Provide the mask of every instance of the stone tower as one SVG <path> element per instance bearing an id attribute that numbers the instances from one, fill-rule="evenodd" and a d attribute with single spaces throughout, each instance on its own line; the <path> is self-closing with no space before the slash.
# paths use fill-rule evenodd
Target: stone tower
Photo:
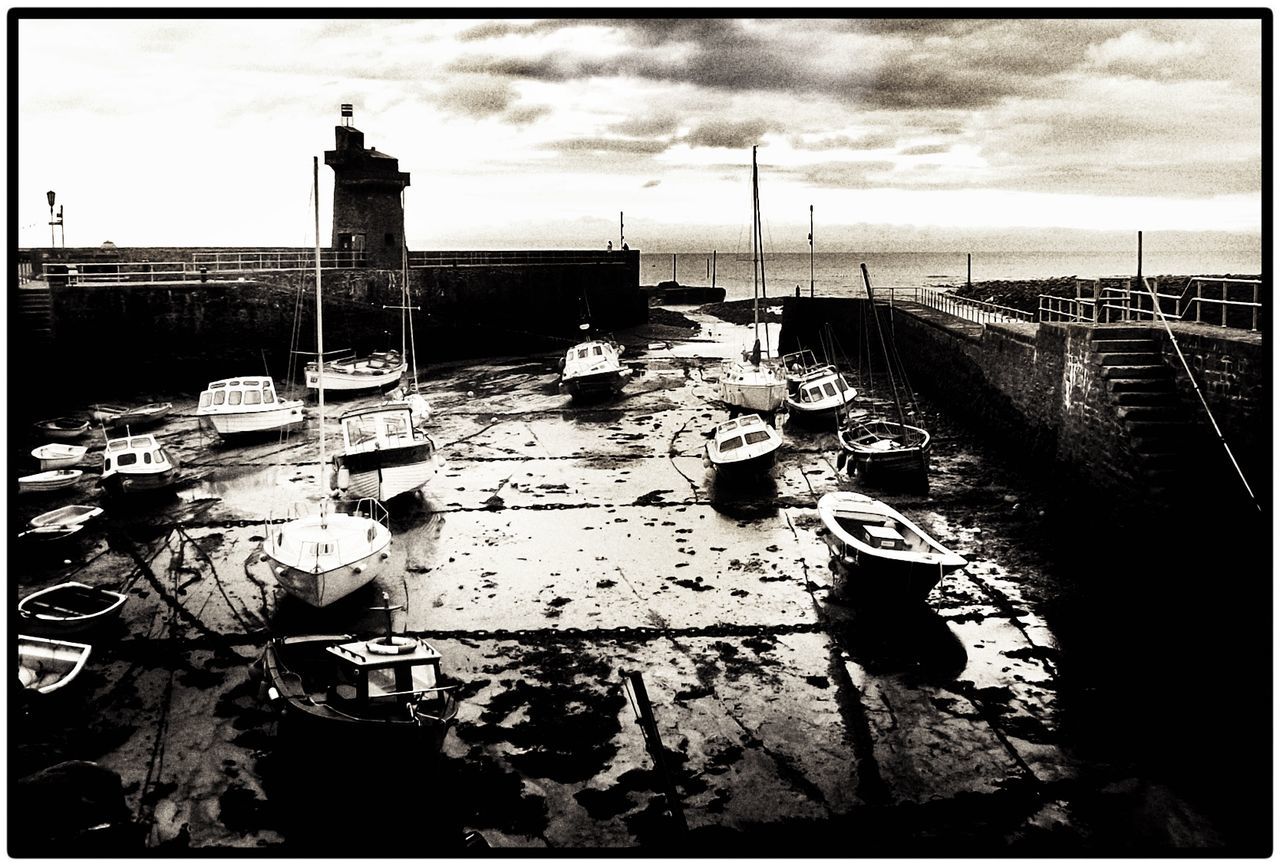
<path id="1" fill-rule="evenodd" d="M 363 132 L 349 125 L 335 127 L 336 149 L 325 152 L 325 163 L 335 171 L 335 181 L 331 248 L 335 251 L 351 253 L 357 264 L 362 256 L 366 267 L 396 269 L 401 268 L 401 251 L 404 240 L 404 215 L 400 192 L 411 183 L 409 173 L 399 171 L 397 159 L 373 148 L 365 149 Z M 344 105 L 344 119 L 350 112 Z"/>

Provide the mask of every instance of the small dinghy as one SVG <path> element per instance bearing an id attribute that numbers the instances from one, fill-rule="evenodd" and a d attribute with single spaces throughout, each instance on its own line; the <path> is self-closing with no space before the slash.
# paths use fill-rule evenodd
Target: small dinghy
<path id="1" fill-rule="evenodd" d="M 74 485 L 84 474 L 82 470 L 74 469 L 57 469 L 20 477 L 18 481 L 19 485 L 19 493 L 32 493 L 56 491 Z"/>
<path id="2" fill-rule="evenodd" d="M 88 447 L 61 443 L 54 443 L 40 446 L 32 450 L 31 455 L 38 460 L 42 471 L 69 467 L 74 465 L 84 458 Z"/>
<path id="3" fill-rule="evenodd" d="M 837 433 L 842 451 L 839 459 L 849 473 L 856 472 L 872 484 L 897 478 L 927 478 L 930 447 L 930 434 L 922 428 L 882 419 L 869 420 L 854 420 L 843 425 Z"/>
<path id="4" fill-rule="evenodd" d="M 52 631 L 67 633 L 81 631 L 103 623 L 118 613 L 128 597 L 122 593 L 74 582 L 67 582 L 28 595 L 19 602 L 18 609 L 23 629 Z"/>
<path id="5" fill-rule="evenodd" d="M 79 438 L 87 432 L 90 426 L 88 421 L 75 417 L 66 416 L 57 418 L 42 420 L 34 424 L 35 429 L 43 436 L 54 439 L 67 440 Z"/>
<path id="6" fill-rule="evenodd" d="M 708 460 L 717 472 L 736 475 L 764 472 L 770 468 L 782 443 L 782 438 L 774 426 L 765 422 L 759 415 L 752 413 L 717 424 L 710 442 L 705 446 Z"/>
<path id="7" fill-rule="evenodd" d="M 825 530 L 824 539 L 832 554 L 839 576 L 845 579 L 845 588 L 850 594 L 902 601 L 923 601 L 945 572 L 964 567 L 966 560 L 938 543 L 922 529 L 887 504 L 858 493 L 848 492 L 831 492 L 819 499 L 818 511 Z"/>
<path id="8" fill-rule="evenodd" d="M 39 515 L 28 522 L 32 528 L 46 528 L 58 526 L 66 526 L 82 524 L 102 514 L 104 509 L 95 506 L 81 505 L 68 505 Z"/>
<path id="9" fill-rule="evenodd" d="M 90 407 L 90 416 L 92 420 L 108 428 L 119 428 L 124 427 L 141 428 L 158 423 L 172 411 L 172 403 L 164 402 L 162 403 L 153 403 L 131 408 L 112 404 L 96 404 Z"/>
<path id="10" fill-rule="evenodd" d="M 74 524 L 70 525 L 56 525 L 37 527 L 18 533 L 17 537 L 19 540 L 40 542 L 52 542 L 61 541 L 71 538 L 84 529 L 84 524 Z"/>
<path id="11" fill-rule="evenodd" d="M 72 682 L 84 667 L 91 649 L 89 644 L 18 634 L 18 676 L 22 688 L 42 694 L 48 694 L 63 688 Z"/>

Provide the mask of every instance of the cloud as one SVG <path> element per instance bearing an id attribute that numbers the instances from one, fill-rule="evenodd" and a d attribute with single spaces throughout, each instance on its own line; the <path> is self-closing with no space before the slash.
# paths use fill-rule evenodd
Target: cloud
<path id="1" fill-rule="evenodd" d="M 645 182 L 642 186 L 642 188 L 647 189 L 656 187 L 660 185 L 661 181 L 656 179 Z"/>
<path id="2" fill-rule="evenodd" d="M 520 106 L 509 108 L 502 118 L 507 122 L 516 126 L 524 126 L 549 114 L 551 110 L 550 106 L 540 105 Z"/>
<path id="3" fill-rule="evenodd" d="M 946 153 L 950 151 L 950 145 L 944 144 L 923 144 L 901 149 L 897 154 L 905 156 L 928 155 Z"/>
<path id="4" fill-rule="evenodd" d="M 870 133 L 856 137 L 845 135 L 831 135 L 807 141 L 803 136 L 794 136 L 789 139 L 790 146 L 797 150 L 820 151 L 839 149 L 858 150 L 871 150 L 892 147 L 898 139 L 899 135 L 880 133 Z"/>
<path id="5" fill-rule="evenodd" d="M 512 85 L 504 80 L 488 78 L 475 78 L 446 88 L 435 100 L 440 107 L 459 115 L 482 118 L 501 114 L 509 109 L 517 97 Z"/>
<path id="6" fill-rule="evenodd" d="M 613 124 L 608 127 L 609 131 L 628 136 L 644 136 L 674 134 L 679 124 L 678 118 L 670 114 L 659 114 L 653 115 L 648 114 L 626 119 Z"/>
<path id="7" fill-rule="evenodd" d="M 836 189 L 847 188 L 864 188 L 875 185 L 881 185 L 879 176 L 892 172 L 895 164 L 889 161 L 871 161 L 869 162 L 829 162 L 810 165 L 788 171 L 803 181 L 815 187 Z"/>
<path id="8" fill-rule="evenodd" d="M 705 122 L 695 128 L 682 140 L 691 147 L 714 147 L 738 149 L 758 144 L 764 133 L 783 129 L 778 121 L 757 119 L 739 121 L 717 120 Z"/>
<path id="9" fill-rule="evenodd" d="M 639 154 L 649 155 L 663 152 L 671 146 L 669 141 L 649 139 L 595 138 L 574 138 L 548 142 L 545 147 L 565 152 L 605 152 Z"/>

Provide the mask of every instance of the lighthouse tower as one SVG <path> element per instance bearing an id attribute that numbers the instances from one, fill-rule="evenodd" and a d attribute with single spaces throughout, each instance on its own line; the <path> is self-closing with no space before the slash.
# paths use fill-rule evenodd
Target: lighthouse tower
<path id="1" fill-rule="evenodd" d="M 331 248 L 338 252 L 351 254 L 355 263 L 363 260 L 365 267 L 396 269 L 401 267 L 401 252 L 404 241 L 404 216 L 401 193 L 410 183 L 410 173 L 398 171 L 398 159 L 371 148 L 365 149 L 363 133 L 351 125 L 352 105 L 342 104 L 343 125 L 335 127 L 336 148 L 325 152 L 325 162 L 335 173 Z"/>

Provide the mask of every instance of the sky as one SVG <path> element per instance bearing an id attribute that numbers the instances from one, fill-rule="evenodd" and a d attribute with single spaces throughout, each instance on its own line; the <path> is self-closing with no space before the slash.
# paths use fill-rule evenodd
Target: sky
<path id="1" fill-rule="evenodd" d="M 852 10 L 816 9 L 804 18 L 709 17 L 597 19 L 563 8 L 559 18 L 331 18 L 234 18 L 228 9 L 215 18 L 18 19 L 15 99 L 10 96 L 10 159 L 17 158 L 16 219 L 19 246 L 49 245 L 47 190 L 56 190 L 69 246 L 310 246 L 314 241 L 310 157 L 320 156 L 321 239 L 327 246 L 333 174 L 322 162 L 347 102 L 368 146 L 395 156 L 412 178 L 406 193 L 406 233 L 411 250 L 593 248 L 619 242 L 619 214 L 629 246 L 650 252 L 750 249 L 752 145 L 758 146 L 760 207 L 771 250 L 806 252 L 811 205 L 818 250 L 1128 249 L 1141 229 L 1153 250 L 1161 244 L 1253 249 L 1260 246 L 1262 211 L 1262 21 L 1160 17 L 1100 20 L 1094 10 L 1056 10 L 1054 19 L 982 18 L 837 17 Z"/>

